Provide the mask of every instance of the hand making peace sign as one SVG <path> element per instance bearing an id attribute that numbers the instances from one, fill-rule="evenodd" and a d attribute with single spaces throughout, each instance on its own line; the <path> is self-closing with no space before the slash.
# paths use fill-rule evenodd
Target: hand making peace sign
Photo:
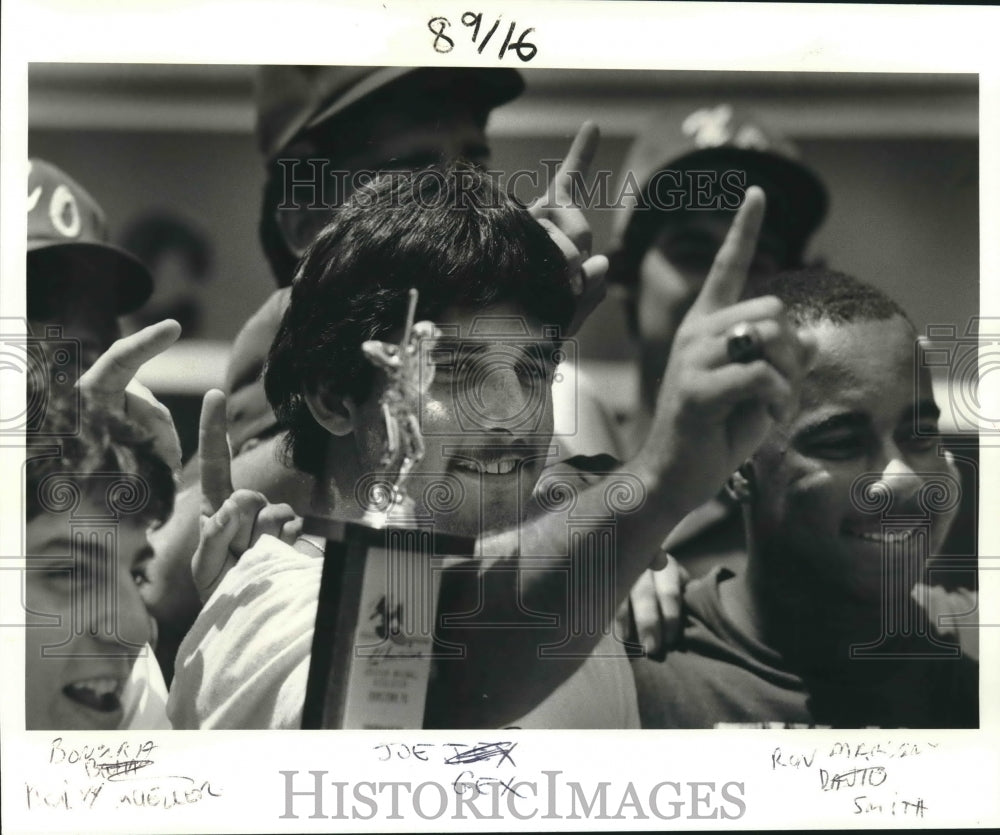
<path id="1" fill-rule="evenodd" d="M 292 545 L 301 533 L 302 519 L 286 504 L 270 504 L 262 493 L 247 489 L 233 490 L 231 478 L 231 455 L 226 434 L 226 400 L 223 392 L 214 388 L 204 395 L 199 428 L 199 447 L 202 502 L 199 543 L 192 560 L 192 574 L 201 602 L 207 601 L 230 569 L 236 564 L 244 552 L 254 545 L 261 536 L 268 534 Z"/>

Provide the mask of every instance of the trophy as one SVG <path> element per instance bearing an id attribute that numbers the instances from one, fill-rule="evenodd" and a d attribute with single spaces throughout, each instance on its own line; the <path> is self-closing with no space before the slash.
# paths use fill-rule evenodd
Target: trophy
<path id="1" fill-rule="evenodd" d="M 418 291 L 411 289 L 402 339 L 398 345 L 375 340 L 362 343 L 362 354 L 382 372 L 379 400 L 384 428 L 383 472 L 371 474 L 357 490 L 362 511 L 359 519 L 307 517 L 303 533 L 325 538 L 324 561 L 302 724 L 302 728 L 421 728 L 434 649 L 433 634 L 441 570 L 450 556 L 470 557 L 474 552 L 474 539 L 436 532 L 432 516 L 420 513 L 406 486 L 412 471 L 425 454 L 420 424 L 420 401 L 433 379 L 433 366 L 426 362 L 420 343 L 436 334 L 431 322 L 414 323 Z"/>

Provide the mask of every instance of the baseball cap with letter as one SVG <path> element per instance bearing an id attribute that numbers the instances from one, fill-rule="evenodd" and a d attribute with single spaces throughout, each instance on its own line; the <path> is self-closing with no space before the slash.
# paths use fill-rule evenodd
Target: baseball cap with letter
<path id="1" fill-rule="evenodd" d="M 103 211 L 87 191 L 58 167 L 36 157 L 29 160 L 27 238 L 27 284 L 29 308 L 41 312 L 51 294 L 63 293 L 79 284 L 91 290 L 110 289 L 115 313 L 119 315 L 133 311 L 142 305 L 152 293 L 153 281 L 149 271 L 139 260 L 122 249 L 109 243 L 109 231 Z"/>
<path id="2" fill-rule="evenodd" d="M 786 137 L 765 125 L 757 116 L 726 103 L 694 109 L 669 108 L 657 114 L 629 148 L 623 167 L 623 176 L 630 178 L 633 187 L 623 190 L 626 203 L 616 215 L 613 233 L 611 279 L 629 287 L 635 282 L 639 262 L 661 228 L 681 211 L 660 209 L 670 203 L 656 190 L 672 188 L 675 180 L 655 176 L 665 170 L 682 176 L 687 172 L 738 172 L 745 175 L 745 185 L 760 185 L 768 198 L 764 224 L 788 244 L 792 259 L 799 255 L 826 215 L 828 200 L 827 190 L 817 175 L 800 160 L 797 147 Z"/>

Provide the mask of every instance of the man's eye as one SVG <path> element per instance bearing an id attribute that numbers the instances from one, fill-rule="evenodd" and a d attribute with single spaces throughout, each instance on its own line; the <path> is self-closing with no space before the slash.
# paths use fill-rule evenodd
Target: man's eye
<path id="1" fill-rule="evenodd" d="M 132 567 L 130 574 L 138 587 L 142 587 L 150 582 L 149 576 L 146 569 L 146 564 L 144 563 Z"/>
<path id="2" fill-rule="evenodd" d="M 674 245 L 665 253 L 667 260 L 676 266 L 699 270 L 707 272 L 710 268 L 714 259 L 715 251 L 706 246 L 696 245 L 689 246 L 679 245 Z"/>
<path id="3" fill-rule="evenodd" d="M 554 369 L 550 369 L 547 363 L 535 360 L 524 360 L 517 364 L 517 372 L 519 377 L 525 382 L 542 383 L 549 379 Z"/>
<path id="4" fill-rule="evenodd" d="M 936 448 L 941 441 L 941 437 L 938 429 L 937 424 L 921 424 L 917 429 L 916 433 L 909 432 L 903 433 L 897 438 L 897 443 L 910 449 L 918 451 L 927 451 Z"/>
<path id="5" fill-rule="evenodd" d="M 801 451 L 812 457 L 834 460 L 846 460 L 860 457 L 866 453 L 865 439 L 861 436 L 853 433 L 849 434 L 825 435 L 811 438 L 800 444 Z"/>

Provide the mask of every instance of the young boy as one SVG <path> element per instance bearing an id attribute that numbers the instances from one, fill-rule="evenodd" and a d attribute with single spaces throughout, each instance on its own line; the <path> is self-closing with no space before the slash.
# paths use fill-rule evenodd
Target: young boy
<path id="1" fill-rule="evenodd" d="M 439 613 L 474 613 L 471 624 L 436 629 L 436 638 L 465 645 L 464 658 L 435 664 L 424 722 L 430 726 L 623 727 L 634 723 L 634 704 L 623 652 L 609 630 L 613 610 L 674 522 L 717 489 L 728 471 L 756 445 L 772 418 L 788 410 L 811 351 L 784 323 L 780 303 L 766 299 L 737 304 L 763 211 L 763 194 L 752 189 L 698 301 L 682 329 L 648 440 L 635 460 L 591 487 L 579 472 L 540 481 L 552 431 L 552 383 L 561 337 L 576 308 L 563 254 L 542 226 L 480 171 L 459 166 L 376 180 L 320 234 L 299 266 L 289 305 L 270 354 L 265 382 L 269 399 L 289 433 L 290 456 L 295 466 L 318 478 L 313 514 L 359 515 L 363 509 L 360 486 L 382 469 L 383 426 L 374 369 L 361 353 L 365 340 L 399 341 L 411 287 L 419 291 L 418 320 L 432 320 L 448 338 L 436 343 L 433 383 L 422 399 L 420 419 L 427 453 L 411 475 L 411 496 L 439 530 L 478 538 L 479 568 L 443 582 Z M 181 648 L 169 706 L 176 727 L 297 727 L 300 719 L 321 568 L 320 552 L 306 541 L 291 546 L 264 536 L 219 583 Z M 761 353 L 753 362 L 736 364 L 726 358 L 727 333 L 741 320 L 759 323 Z M 587 601 L 598 605 L 579 612 L 592 628 L 567 628 L 572 600 L 566 576 L 581 578 L 600 562 L 599 573 L 585 580 Z M 457 501 L 447 502 L 422 487 L 435 482 L 449 486 Z M 530 613 L 557 613 L 557 627 L 534 626 Z M 562 658 L 539 658 L 539 646 L 561 642 Z"/>
<path id="2" fill-rule="evenodd" d="M 25 548 L 27 567 L 25 608 L 29 615 L 26 633 L 26 725 L 29 730 L 170 728 L 165 715 L 166 689 L 149 645 L 155 641 L 150 617 L 139 595 L 143 564 L 151 554 L 146 530 L 169 517 L 175 495 L 171 470 L 153 450 L 153 443 L 122 416 L 74 392 L 48 392 L 44 417 L 27 435 Z"/>
<path id="3" fill-rule="evenodd" d="M 661 661 L 642 659 L 634 664 L 643 727 L 698 728 L 725 725 L 863 727 L 974 727 L 978 726 L 977 662 L 944 641 L 927 612 L 926 557 L 938 554 L 958 504 L 960 485 L 951 456 L 940 448 L 938 416 L 928 369 L 917 364 L 915 329 L 900 307 L 880 291 L 853 278 L 821 269 L 781 274 L 762 289 L 783 301 L 790 320 L 812 332 L 818 346 L 817 360 L 802 384 L 800 409 L 772 429 L 730 482 L 733 495 L 741 502 L 749 552 L 745 572 L 721 568 L 685 590 L 687 621 L 681 643 Z"/>

